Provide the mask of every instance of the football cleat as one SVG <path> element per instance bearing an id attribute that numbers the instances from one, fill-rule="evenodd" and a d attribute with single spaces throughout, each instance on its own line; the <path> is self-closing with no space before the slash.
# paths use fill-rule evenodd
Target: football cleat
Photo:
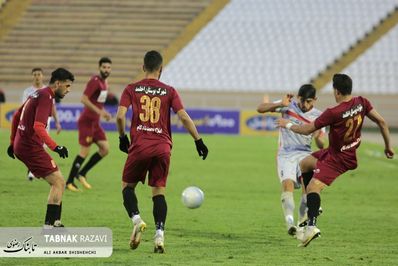
<path id="1" fill-rule="evenodd" d="M 164 243 L 164 236 L 163 234 L 159 234 L 157 233 L 154 238 L 154 245 L 155 243 L 154 249 L 154 253 L 163 253 L 165 252 Z"/>
<path id="2" fill-rule="evenodd" d="M 55 228 L 64 227 L 65 227 L 61 222 L 60 220 L 56 220 L 54 223 L 53 227 Z"/>
<path id="3" fill-rule="evenodd" d="M 35 177 L 33 173 L 32 172 L 28 170 L 27 178 L 29 181 L 33 181 Z"/>
<path id="4" fill-rule="evenodd" d="M 315 226 L 308 226 L 305 228 L 303 228 L 302 233 L 298 233 L 297 235 L 297 239 L 302 242 L 297 246 L 300 247 L 307 247 L 310 243 L 313 240 L 321 236 L 321 231 Z"/>
<path id="5" fill-rule="evenodd" d="M 308 217 L 306 214 L 305 217 L 300 218 L 298 223 L 298 227 L 305 227 L 308 223 Z M 319 209 L 317 218 L 319 218 L 323 212 L 323 210 L 321 206 Z"/>
<path id="6" fill-rule="evenodd" d="M 294 236 L 295 236 L 297 231 L 297 227 L 293 225 L 293 226 L 290 227 L 287 232 L 288 232 L 289 235 Z"/>
<path id="7" fill-rule="evenodd" d="M 74 192 L 81 192 L 81 190 L 73 183 L 67 183 L 66 185 L 66 189 L 71 191 Z"/>
<path id="8" fill-rule="evenodd" d="M 87 181 L 86 177 L 85 176 L 81 176 L 81 174 L 78 179 L 81 184 L 82 184 L 85 189 L 91 189 L 92 187 Z"/>
<path id="9" fill-rule="evenodd" d="M 142 234 L 145 230 L 147 225 L 146 224 L 145 222 L 140 219 L 136 224 L 135 222 L 133 229 L 130 239 L 130 248 L 134 250 L 135 249 L 139 246 L 141 240 Z"/>

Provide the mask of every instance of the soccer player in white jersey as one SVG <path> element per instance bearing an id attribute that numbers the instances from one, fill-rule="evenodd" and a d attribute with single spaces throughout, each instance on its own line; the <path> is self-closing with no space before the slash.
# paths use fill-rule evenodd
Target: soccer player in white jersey
<path id="1" fill-rule="evenodd" d="M 284 128 L 280 128 L 279 133 L 279 146 L 277 158 L 277 169 L 279 178 L 282 185 L 281 202 L 287 228 L 289 235 L 295 236 L 297 229 L 294 220 L 294 213 L 295 205 L 293 193 L 294 188 L 300 188 L 300 182 L 298 178 L 301 174 L 299 168 L 299 162 L 312 152 L 311 147 L 312 138 L 314 137 L 317 147 L 321 149 L 324 144 L 323 137 L 324 133 L 319 130 L 308 136 L 297 134 Z M 299 124 L 308 123 L 314 121 L 322 112 L 313 107 L 316 100 L 316 90 L 312 84 L 306 84 L 301 86 L 298 92 L 297 100 L 293 99 L 294 95 L 290 94 L 285 95 L 281 100 L 271 103 L 268 102 L 260 104 L 257 109 L 258 113 L 277 112 L 281 113 L 283 118 L 288 119 L 294 124 Z M 303 187 L 303 192 L 300 203 L 298 224 L 306 220 L 306 199 L 305 188 Z"/>
<path id="2" fill-rule="evenodd" d="M 44 77 L 42 68 L 33 68 L 31 72 L 32 78 L 32 85 L 23 91 L 22 102 L 23 103 L 34 93 L 38 90 L 46 87 L 47 86 L 43 84 L 43 81 Z M 55 103 L 52 108 L 52 117 L 54 118 L 56 130 L 57 134 L 59 134 L 62 129 L 62 128 L 59 121 L 55 105 Z M 33 180 L 35 176 L 29 171 L 28 170 L 28 175 L 27 177 L 29 181 L 33 181 Z M 51 118 L 50 119 L 49 117 L 46 129 L 49 133 Z"/>

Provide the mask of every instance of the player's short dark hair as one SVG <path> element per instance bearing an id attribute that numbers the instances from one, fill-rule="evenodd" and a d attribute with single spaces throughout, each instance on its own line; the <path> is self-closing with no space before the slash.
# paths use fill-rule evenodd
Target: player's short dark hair
<path id="1" fill-rule="evenodd" d="M 67 70 L 63 68 L 58 68 L 51 73 L 51 78 L 49 83 L 52 84 L 56 81 L 64 81 L 69 80 L 73 82 L 74 80 L 74 75 L 70 72 Z"/>
<path id="2" fill-rule="evenodd" d="M 39 67 L 36 67 L 32 69 L 31 72 L 33 75 L 33 72 L 39 71 L 43 73 L 43 69 Z"/>
<path id="3" fill-rule="evenodd" d="M 350 95 L 352 91 L 352 80 L 348 75 L 344 74 L 335 74 L 333 77 L 333 88 L 340 92 L 343 95 Z"/>
<path id="4" fill-rule="evenodd" d="M 315 99 L 316 97 L 316 88 L 311 84 L 305 84 L 301 86 L 298 92 L 298 96 L 302 97 L 303 100 L 310 98 Z"/>
<path id="5" fill-rule="evenodd" d="M 110 58 L 106 57 L 101 57 L 98 63 L 100 67 L 103 63 L 107 63 L 112 64 L 112 62 Z"/>
<path id="6" fill-rule="evenodd" d="M 163 61 L 163 59 L 161 55 L 158 51 L 153 50 L 146 52 L 144 59 L 144 66 L 145 70 L 149 72 L 153 72 L 157 70 L 159 70 L 162 65 Z"/>

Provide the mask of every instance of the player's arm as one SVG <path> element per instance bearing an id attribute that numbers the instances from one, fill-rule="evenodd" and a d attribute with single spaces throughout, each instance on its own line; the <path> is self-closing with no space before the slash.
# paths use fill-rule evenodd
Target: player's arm
<path id="1" fill-rule="evenodd" d="M 116 118 L 116 123 L 119 134 L 119 136 L 121 136 L 125 135 L 125 131 L 126 117 L 125 117 L 127 112 L 127 108 L 124 106 L 119 106 L 117 111 Z"/>
<path id="2" fill-rule="evenodd" d="M 203 160 L 206 159 L 208 153 L 208 149 L 201 138 L 194 123 L 188 114 L 184 109 L 180 109 L 177 113 L 177 115 L 181 121 L 183 125 L 187 130 L 193 138 L 195 140 L 195 144 L 199 155 L 203 157 Z"/>
<path id="3" fill-rule="evenodd" d="M 293 124 L 290 120 L 281 118 L 276 120 L 276 123 L 278 127 L 286 128 L 296 133 L 304 135 L 308 135 L 312 133 L 317 130 L 313 122 L 307 124 L 297 125 Z"/>
<path id="4" fill-rule="evenodd" d="M 117 128 L 119 135 L 119 149 L 123 152 L 128 153 L 128 151 L 130 144 L 129 140 L 126 134 L 125 135 L 126 116 L 125 118 L 127 111 L 127 107 L 119 105 L 116 116 L 116 122 Z"/>
<path id="5" fill-rule="evenodd" d="M 376 123 L 379 128 L 384 140 L 385 145 L 385 149 L 384 151 L 387 158 L 392 159 L 394 154 L 394 152 L 391 146 L 389 129 L 387 124 L 383 117 L 373 108 L 367 115 L 374 123 Z"/>
<path id="6" fill-rule="evenodd" d="M 107 121 L 109 121 L 111 118 L 111 114 L 106 111 L 105 109 L 101 109 L 94 105 L 90 100 L 87 95 L 83 94 L 81 98 L 81 103 L 86 107 L 92 111 L 98 114 L 102 117 Z"/>
<path id="7" fill-rule="evenodd" d="M 324 132 L 323 134 L 322 129 L 320 129 L 315 131 L 313 136 L 314 136 L 315 141 L 316 145 L 319 149 L 323 149 L 324 147 Z"/>
<path id="8" fill-rule="evenodd" d="M 59 134 L 62 129 L 61 124 L 60 124 L 57 112 L 55 105 L 55 103 L 52 108 L 52 116 L 54 119 L 55 124 L 56 128 L 56 133 Z"/>
<path id="9" fill-rule="evenodd" d="M 10 140 L 10 144 L 7 150 L 7 155 L 13 159 L 15 159 L 13 147 L 13 145 L 17 129 L 19 123 L 22 110 L 22 109 L 24 105 L 22 105 L 14 114 L 12 118 L 11 131 Z"/>
<path id="10" fill-rule="evenodd" d="M 260 104 L 257 108 L 257 112 L 262 113 L 271 112 L 275 112 L 279 108 L 287 107 L 290 103 L 293 96 L 292 94 L 286 94 L 280 101 L 276 102 L 265 102 Z"/>
<path id="11" fill-rule="evenodd" d="M 68 151 L 66 147 L 57 145 L 57 144 L 49 135 L 46 129 L 46 124 L 48 120 L 49 114 L 51 114 L 53 104 L 53 100 L 46 97 L 38 97 L 38 103 L 34 120 L 33 128 L 35 132 L 44 143 L 53 151 L 58 153 L 61 158 L 68 158 Z"/>

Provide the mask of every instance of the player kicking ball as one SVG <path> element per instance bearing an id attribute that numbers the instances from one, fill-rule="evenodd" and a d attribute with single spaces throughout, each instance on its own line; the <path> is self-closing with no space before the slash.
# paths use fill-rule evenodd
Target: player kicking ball
<path id="1" fill-rule="evenodd" d="M 329 147 L 325 149 L 320 150 L 309 155 L 300 162 L 301 171 L 304 179 L 310 180 L 306 188 L 307 195 L 308 219 L 308 223 L 301 233 L 297 235 L 297 239 L 301 241 L 300 246 L 306 247 L 314 239 L 320 236 L 321 232 L 317 225 L 318 212 L 321 202 L 320 193 L 326 186 L 330 186 L 335 179 L 347 171 L 357 168 L 357 162 L 356 151 L 361 142 L 361 131 L 364 120 L 366 116 L 378 125 L 385 144 L 384 153 L 388 159 L 392 159 L 394 154 L 390 141 L 390 136 L 388 126 L 383 117 L 377 112 L 368 99 L 360 96 L 354 97 L 351 95 L 352 89 L 352 80 L 348 75 L 342 74 L 335 74 L 333 77 L 333 92 L 337 105 L 324 111 L 315 121 L 305 124 L 297 125 L 286 119 L 278 119 L 277 123 L 279 127 L 288 129 L 299 134 L 308 135 L 321 128 L 330 126 L 329 139 Z"/>
<path id="2" fill-rule="evenodd" d="M 48 119 L 52 114 L 52 110 L 55 96 L 62 98 L 70 91 L 74 78 L 73 74 L 63 68 L 59 68 L 52 72 L 49 86 L 39 90 L 32 94 L 17 111 L 13 117 L 10 144 L 6 153 L 15 160 L 15 156 L 26 165 L 36 178 L 44 178 L 50 185 L 50 189 L 45 220 L 45 228 L 58 227 L 63 227 L 61 222 L 62 198 L 65 186 L 65 182 L 62 174 L 58 168 L 55 162 L 45 150 L 42 144 L 46 144 L 48 148 L 59 154 L 61 158 L 68 158 L 68 151 L 66 147 L 58 145 L 48 134 L 46 130 L 46 126 Z"/>
<path id="3" fill-rule="evenodd" d="M 298 165 L 301 160 L 311 153 L 311 144 L 313 137 L 318 148 L 323 148 L 324 144 L 322 130 L 318 130 L 309 136 L 298 134 L 284 128 L 279 131 L 279 145 L 277 159 L 277 169 L 280 182 L 282 187 L 281 200 L 287 231 L 289 235 L 296 236 L 297 227 L 294 220 L 294 213 L 295 205 L 293 192 L 295 188 L 300 188 L 300 184 L 296 177 L 300 175 Z M 280 101 L 261 103 L 256 110 L 260 113 L 275 112 L 281 113 L 283 118 L 288 119 L 296 124 L 302 124 L 316 119 L 322 112 L 313 107 L 316 101 L 316 90 L 314 86 L 310 84 L 304 84 L 299 89 L 297 99 L 293 99 L 293 94 L 286 94 Z M 298 215 L 298 225 L 307 219 L 306 210 L 307 212 L 306 197 L 304 186 L 302 186 L 302 193 Z"/>

